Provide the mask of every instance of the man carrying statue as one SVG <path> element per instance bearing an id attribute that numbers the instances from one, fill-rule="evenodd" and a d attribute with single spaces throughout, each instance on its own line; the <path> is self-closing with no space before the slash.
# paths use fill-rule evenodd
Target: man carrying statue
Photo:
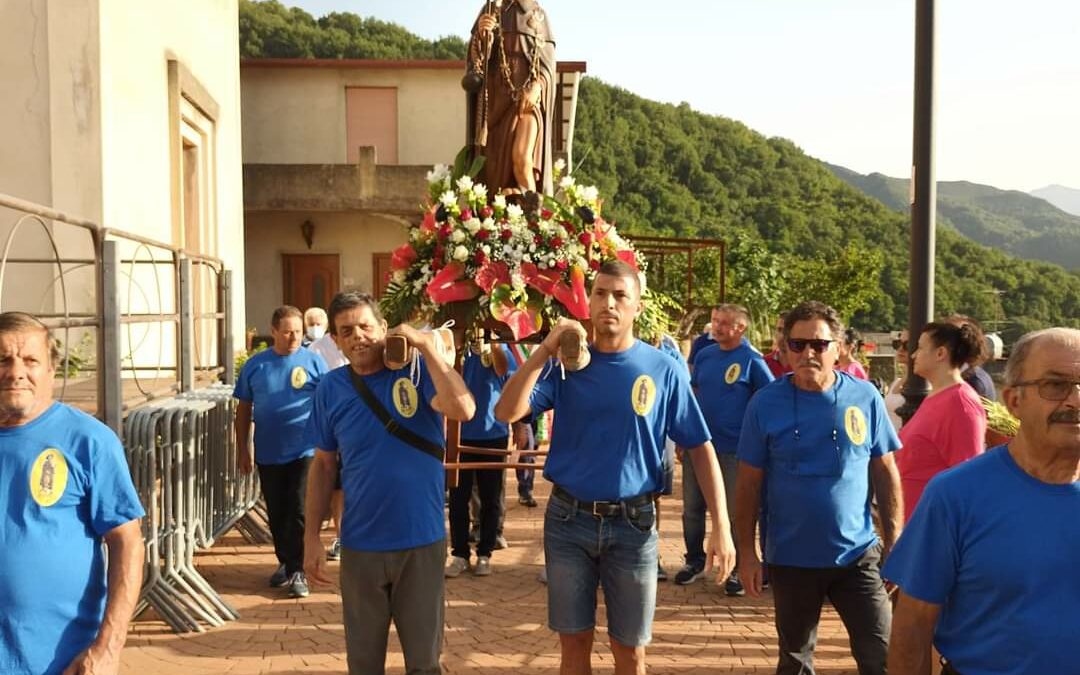
<path id="1" fill-rule="evenodd" d="M 488 0 L 474 25 L 468 51 L 468 70 L 462 83 L 470 98 L 469 143 L 474 153 L 486 157 L 481 181 L 494 193 L 552 192 L 552 133 L 556 83 L 555 44 L 547 14 L 535 0 Z"/>

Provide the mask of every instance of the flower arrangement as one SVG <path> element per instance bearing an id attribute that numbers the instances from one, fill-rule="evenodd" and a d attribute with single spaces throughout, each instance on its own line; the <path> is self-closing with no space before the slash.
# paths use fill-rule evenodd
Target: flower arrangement
<path id="1" fill-rule="evenodd" d="M 600 214 L 602 203 L 596 188 L 579 186 L 571 175 L 562 175 L 566 165 L 561 160 L 555 164 L 554 177 L 558 188 L 554 196 L 528 194 L 513 198 L 489 194 L 487 187 L 474 181 L 483 160 L 464 171 L 464 155 L 459 155 L 454 169 L 440 164 L 427 174 L 430 196 L 421 224 L 410 229 L 408 242 L 392 252 L 392 277 L 380 306 L 390 324 L 417 319 L 438 323 L 456 313 L 456 320 L 470 326 L 489 317 L 504 323 L 517 341 L 539 332 L 544 324 L 560 316 L 588 319 L 588 297 L 586 286 L 603 262 L 617 258 L 640 270 L 644 264 L 634 249 Z"/>

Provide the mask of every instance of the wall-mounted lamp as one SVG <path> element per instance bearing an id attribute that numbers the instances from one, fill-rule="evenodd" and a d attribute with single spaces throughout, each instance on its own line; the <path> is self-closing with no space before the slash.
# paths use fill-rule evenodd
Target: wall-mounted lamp
<path id="1" fill-rule="evenodd" d="M 300 228 L 303 239 L 309 250 L 312 248 L 315 227 L 311 220 L 309 219 L 304 221 L 300 224 Z"/>

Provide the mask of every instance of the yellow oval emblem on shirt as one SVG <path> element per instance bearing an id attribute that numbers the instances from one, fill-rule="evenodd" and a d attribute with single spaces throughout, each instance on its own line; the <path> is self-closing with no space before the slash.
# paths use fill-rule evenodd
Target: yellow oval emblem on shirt
<path id="1" fill-rule="evenodd" d="M 29 484 L 31 496 L 41 507 L 49 507 L 56 503 L 64 493 L 69 473 L 66 460 L 61 452 L 54 448 L 48 448 L 39 454 L 32 466 Z"/>
<path id="2" fill-rule="evenodd" d="M 416 388 L 408 378 L 400 378 L 394 383 L 392 395 L 393 405 L 400 415 L 406 418 L 410 418 L 417 412 L 418 402 L 418 394 Z"/>
<path id="3" fill-rule="evenodd" d="M 858 406 L 849 406 L 844 413 L 844 424 L 846 433 L 853 444 L 858 445 L 865 443 L 867 436 L 867 423 L 863 412 Z"/>
<path id="4" fill-rule="evenodd" d="M 297 366 L 292 369 L 290 380 L 292 387 L 295 389 L 300 389 L 305 385 L 308 380 L 308 375 L 306 370 L 301 366 Z"/>
<path id="5" fill-rule="evenodd" d="M 652 409 L 655 401 L 656 393 L 656 387 L 654 382 L 650 376 L 646 375 L 641 375 L 634 382 L 631 394 L 631 401 L 634 411 L 640 416 L 646 416 Z"/>
<path id="6" fill-rule="evenodd" d="M 725 382 L 728 384 L 732 384 L 737 381 L 741 373 L 741 367 L 739 363 L 732 363 L 725 372 Z"/>

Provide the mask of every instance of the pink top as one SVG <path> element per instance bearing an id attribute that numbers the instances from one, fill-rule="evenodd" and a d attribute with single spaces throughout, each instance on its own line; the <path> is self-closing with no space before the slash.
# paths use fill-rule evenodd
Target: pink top
<path id="1" fill-rule="evenodd" d="M 901 477 L 906 523 L 913 512 L 929 480 L 942 471 L 982 453 L 987 423 L 985 411 L 975 391 L 965 382 L 947 388 L 925 400 L 908 423 L 901 428 L 899 435 L 903 448 L 897 452 L 896 460 Z"/>
<path id="2" fill-rule="evenodd" d="M 868 380 L 868 374 L 860 362 L 854 360 L 846 366 L 841 366 L 837 365 L 835 369 L 849 374 L 858 379 L 864 380 Z"/>

